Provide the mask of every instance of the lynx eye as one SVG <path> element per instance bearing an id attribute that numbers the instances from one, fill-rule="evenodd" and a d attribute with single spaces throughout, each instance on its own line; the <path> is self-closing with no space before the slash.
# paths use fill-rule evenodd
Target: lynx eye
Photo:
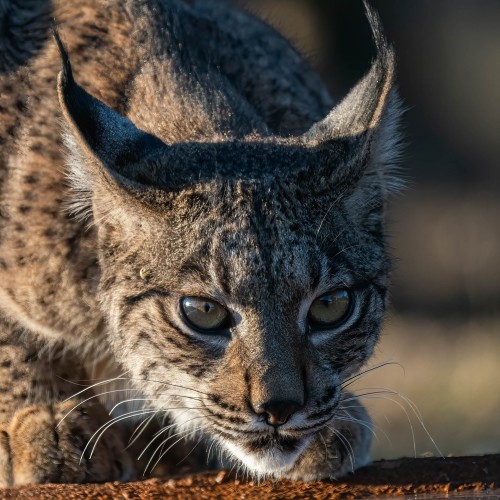
<path id="1" fill-rule="evenodd" d="M 308 316 L 309 323 L 313 328 L 324 329 L 334 326 L 347 318 L 351 309 L 351 293 L 346 289 L 340 288 L 331 291 L 315 299 L 311 305 Z"/>
<path id="2" fill-rule="evenodd" d="M 203 331 L 212 331 L 219 330 L 226 327 L 229 319 L 229 315 L 227 310 L 223 306 L 216 302 L 208 299 L 197 297 L 186 297 L 181 300 L 180 305 L 186 323 L 190 326 Z"/>

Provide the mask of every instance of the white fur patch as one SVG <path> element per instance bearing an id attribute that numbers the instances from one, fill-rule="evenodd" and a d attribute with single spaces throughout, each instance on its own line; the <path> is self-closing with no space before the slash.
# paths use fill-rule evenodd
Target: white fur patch
<path id="1" fill-rule="evenodd" d="M 231 455 L 244 465 L 249 472 L 259 476 L 278 477 L 283 473 L 291 469 L 299 457 L 309 445 L 310 437 L 305 437 L 295 451 L 291 452 L 285 452 L 271 447 L 259 452 L 252 453 L 245 449 L 229 441 L 222 441 L 223 447 L 227 449 Z"/>
<path id="2" fill-rule="evenodd" d="M 91 176 L 86 165 L 87 160 L 85 156 L 74 137 L 70 132 L 63 133 L 63 140 L 67 150 L 66 157 L 66 176 L 74 194 L 68 205 L 69 212 L 80 220 L 90 220 L 92 217 L 92 199 L 93 189 Z"/>

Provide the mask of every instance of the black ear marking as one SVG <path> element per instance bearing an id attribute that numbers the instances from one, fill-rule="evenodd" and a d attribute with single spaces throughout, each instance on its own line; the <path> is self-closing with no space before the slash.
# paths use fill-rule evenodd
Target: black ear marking
<path id="1" fill-rule="evenodd" d="M 125 187 L 130 190 L 132 185 L 144 188 L 154 185 L 159 175 L 156 168 L 155 157 L 161 157 L 168 154 L 168 148 L 160 139 L 138 128 L 127 117 L 123 116 L 80 86 L 74 77 L 69 55 L 56 27 L 53 26 L 53 36 L 58 48 L 62 66 L 57 82 L 57 88 L 61 111 L 68 127 L 65 139 L 71 157 L 70 166 L 72 179 L 88 191 L 88 186 L 94 186 L 105 179 L 108 184 Z"/>
<path id="2" fill-rule="evenodd" d="M 59 50 L 59 54 L 61 59 L 62 66 L 61 77 L 61 82 L 63 86 L 74 83 L 74 81 L 71 64 L 68 52 L 61 39 L 59 33 L 57 25 L 54 24 L 52 27 L 53 36 Z"/>
<path id="3" fill-rule="evenodd" d="M 53 26 L 53 35 L 59 51 L 62 67 L 58 77 L 58 93 L 62 112 L 74 137 L 87 156 L 95 158 L 110 171 L 122 173 L 124 168 L 156 152 L 166 150 L 166 146 L 157 138 L 139 129 L 127 118 L 123 116 L 89 93 L 75 81 L 68 52 L 62 41 L 56 26 Z"/>
<path id="4" fill-rule="evenodd" d="M 365 9 L 365 13 L 370 25 L 373 40 L 376 46 L 377 50 L 379 54 L 384 52 L 391 47 L 387 40 L 385 36 L 380 17 L 375 9 L 371 6 L 367 0 L 363 0 L 364 7 Z"/>
<path id="5" fill-rule="evenodd" d="M 57 26 L 52 27 L 54 39 L 58 48 L 61 61 L 61 71 L 58 77 L 58 90 L 62 111 L 68 121 L 72 127 L 74 132 L 78 132 L 77 136 L 89 147 L 93 149 L 96 144 L 97 134 L 99 133 L 98 122 L 94 119 L 92 111 L 96 106 L 97 100 L 90 95 L 76 83 L 73 74 L 71 63 L 67 49 L 61 39 Z"/>

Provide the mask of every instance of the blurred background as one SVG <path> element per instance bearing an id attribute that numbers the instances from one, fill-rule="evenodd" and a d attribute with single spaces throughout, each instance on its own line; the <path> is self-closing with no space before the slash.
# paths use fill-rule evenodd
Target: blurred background
<path id="1" fill-rule="evenodd" d="M 357 384 L 360 393 L 373 392 L 375 387 L 390 388 L 401 395 L 377 394 L 365 399 L 376 424 L 373 458 L 388 458 L 439 453 L 406 398 L 415 404 L 428 431 L 444 455 L 476 454 L 500 451 L 500 0 L 371 0 L 372 5 L 379 11 L 388 37 L 394 44 L 397 52 L 399 89 L 407 108 L 403 122 L 407 146 L 403 164 L 408 190 L 391 200 L 389 213 L 391 244 L 396 261 L 391 310 L 385 326 L 382 339 L 371 365 L 390 360 L 399 362 L 403 368 L 393 365 L 376 370 Z M 361 0 L 232 0 L 266 20 L 292 41 L 324 78 L 336 98 L 340 99 L 368 68 L 374 51 Z"/>

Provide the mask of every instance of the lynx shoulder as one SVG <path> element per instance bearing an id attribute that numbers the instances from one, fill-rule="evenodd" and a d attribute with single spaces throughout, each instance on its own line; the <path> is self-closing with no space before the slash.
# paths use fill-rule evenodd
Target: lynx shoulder
<path id="1" fill-rule="evenodd" d="M 313 479 L 338 476 L 368 461 L 369 417 L 345 389 L 372 353 L 383 317 L 390 264 L 383 235 L 385 198 L 395 184 L 391 169 L 397 157 L 398 100 L 394 88 L 394 53 L 383 34 L 377 14 L 365 5 L 378 53 L 369 71 L 336 107 L 323 84 L 290 44 L 265 23 L 218 0 L 128 0 L 122 1 L 0 0 L 0 371 L 0 486 L 33 482 L 95 481 L 132 478 L 136 472 L 124 444 L 139 421 L 141 434 L 158 419 L 160 431 L 146 449 L 148 471 L 161 459 L 174 467 L 186 441 L 197 445 L 190 462 L 203 468 L 215 446 L 224 460 L 211 465 L 237 464 L 258 477 Z M 98 377 L 98 382 L 82 391 L 70 383 Z M 113 427 L 103 405 L 117 417 Z"/>

